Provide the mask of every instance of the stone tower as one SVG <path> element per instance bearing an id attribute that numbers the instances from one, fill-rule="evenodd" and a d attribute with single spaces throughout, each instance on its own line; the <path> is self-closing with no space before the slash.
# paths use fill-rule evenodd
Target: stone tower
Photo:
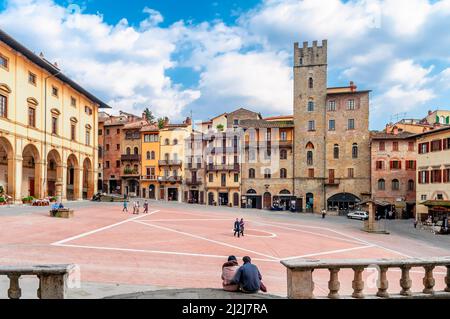
<path id="1" fill-rule="evenodd" d="M 312 46 L 308 46 L 308 42 L 303 42 L 303 47 L 299 47 L 298 43 L 294 43 L 294 114 L 295 132 L 294 173 L 295 184 L 294 195 L 301 199 L 303 208 L 319 211 L 325 206 L 325 197 L 326 143 L 326 112 L 327 90 L 327 41 L 323 39 L 321 47 L 317 41 L 313 41 Z"/>

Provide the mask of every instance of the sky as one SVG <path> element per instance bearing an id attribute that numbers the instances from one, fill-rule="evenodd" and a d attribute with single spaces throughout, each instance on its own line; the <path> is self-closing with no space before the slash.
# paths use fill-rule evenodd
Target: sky
<path id="1" fill-rule="evenodd" d="M 43 52 L 48 60 L 57 62 L 63 72 L 113 107 L 112 114 L 121 110 L 138 114 L 148 106 L 156 116 L 168 116 L 176 123 L 193 113 L 194 120 L 205 120 L 215 115 L 242 107 L 260 112 L 265 116 L 293 114 L 292 43 L 328 39 L 328 83 L 330 87 L 345 86 L 353 80 L 360 89 L 371 90 L 370 115 L 370 129 L 383 129 L 386 124 L 399 118 L 423 118 L 429 110 L 450 109 L 450 0 L 435 1 L 429 0 L 199 0 L 192 1 L 172 0 L 130 0 L 126 2 L 106 0 L 0 0 L 0 28 L 37 53 Z"/>

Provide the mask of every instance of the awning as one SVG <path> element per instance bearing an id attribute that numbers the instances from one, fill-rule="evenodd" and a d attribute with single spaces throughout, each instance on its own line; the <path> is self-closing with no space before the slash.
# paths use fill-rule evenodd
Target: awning
<path id="1" fill-rule="evenodd" d="M 429 207 L 435 207 L 437 206 L 442 207 L 446 207 L 450 208 L 450 201 L 440 200 L 429 200 L 422 203 L 422 205 Z"/>
<path id="2" fill-rule="evenodd" d="M 371 203 L 375 204 L 375 205 L 384 207 L 388 206 L 392 206 L 392 204 L 388 202 L 384 201 L 374 200 L 368 200 L 358 203 L 358 205 L 365 205 Z"/>

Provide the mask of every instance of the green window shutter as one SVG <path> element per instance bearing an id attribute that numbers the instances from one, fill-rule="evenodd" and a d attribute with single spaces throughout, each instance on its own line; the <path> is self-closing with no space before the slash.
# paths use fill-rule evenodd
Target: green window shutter
<path id="1" fill-rule="evenodd" d="M 440 121 L 439 116 L 436 116 L 436 123 L 439 123 Z"/>
<path id="2" fill-rule="evenodd" d="M 446 124 L 450 124 L 450 117 L 449 115 L 446 119 Z"/>

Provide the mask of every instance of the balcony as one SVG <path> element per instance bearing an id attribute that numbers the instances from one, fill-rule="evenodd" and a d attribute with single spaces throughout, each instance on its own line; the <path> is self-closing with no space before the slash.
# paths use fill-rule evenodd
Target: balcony
<path id="1" fill-rule="evenodd" d="M 182 177 L 180 176 L 163 176 L 158 178 L 158 180 L 161 182 L 172 182 L 170 183 L 180 182 L 182 181 Z"/>
<path id="2" fill-rule="evenodd" d="M 191 170 L 200 169 L 204 168 L 204 167 L 203 163 L 186 163 L 185 168 Z"/>
<path id="3" fill-rule="evenodd" d="M 191 186 L 198 186 L 203 184 L 203 179 L 199 178 L 188 178 L 190 179 L 186 179 L 186 185 Z"/>
<path id="4" fill-rule="evenodd" d="M 140 174 L 139 170 L 131 169 L 129 169 L 125 168 L 122 175 L 124 177 L 135 177 L 140 176 Z"/>
<path id="5" fill-rule="evenodd" d="M 328 179 L 325 181 L 325 185 L 327 186 L 331 186 L 330 187 L 336 186 L 336 187 L 340 185 L 340 179 Z"/>
<path id="6" fill-rule="evenodd" d="M 144 175 L 146 176 L 141 176 L 141 180 L 144 181 L 157 181 L 158 179 L 158 177 L 153 175 Z"/>
<path id="7" fill-rule="evenodd" d="M 182 161 L 180 160 L 160 160 L 159 162 L 158 160 L 159 166 L 180 166 L 182 165 Z"/>
<path id="8" fill-rule="evenodd" d="M 292 148 L 293 146 L 293 141 L 291 140 L 282 140 L 278 141 L 278 143 L 280 148 L 283 147 Z"/>
<path id="9" fill-rule="evenodd" d="M 141 155 L 139 154 L 125 154 L 127 155 L 122 155 L 121 157 L 121 161 L 128 161 L 132 162 L 135 161 L 140 161 L 141 157 Z"/>
<path id="10" fill-rule="evenodd" d="M 233 164 L 229 165 L 225 164 L 217 165 L 212 164 L 208 164 L 207 169 L 209 171 L 240 171 L 240 164 Z"/>

